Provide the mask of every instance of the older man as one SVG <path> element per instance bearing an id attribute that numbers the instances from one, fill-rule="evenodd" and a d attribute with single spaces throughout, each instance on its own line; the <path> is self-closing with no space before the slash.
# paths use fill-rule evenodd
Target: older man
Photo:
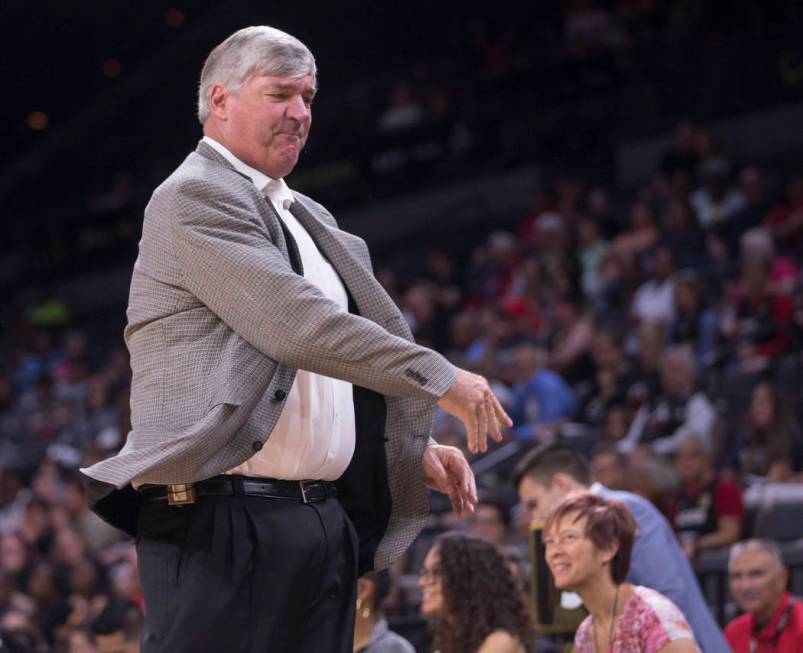
<path id="1" fill-rule="evenodd" d="M 786 592 L 788 573 L 778 548 L 772 541 L 753 539 L 735 545 L 730 549 L 729 572 L 731 593 L 737 605 L 745 613 L 732 621 L 725 629 L 725 635 L 734 653 L 797 653 L 803 650 L 803 603 Z"/>
<path id="2" fill-rule="evenodd" d="M 695 436 L 689 436 L 678 444 L 675 457 L 675 468 L 681 485 L 673 494 L 670 505 L 669 518 L 679 535 L 687 556 L 692 560 L 698 550 L 729 546 L 740 539 L 744 514 L 740 487 L 733 479 L 719 474 L 714 466 L 709 445 Z"/>
<path id="3" fill-rule="evenodd" d="M 197 148 L 155 192 L 146 210 L 138 257 L 133 273 L 125 334 L 132 362 L 132 430 L 123 449 L 114 457 L 84 470 L 94 511 L 135 535 L 147 612 L 142 641 L 142 653 L 351 651 L 357 573 L 390 565 L 417 534 L 427 513 L 425 484 L 449 494 L 457 512 L 473 508 L 477 493 L 469 466 L 457 449 L 438 446 L 429 437 L 435 403 L 465 423 L 470 451 L 485 450 L 487 435 L 500 439 L 498 422 L 511 424 L 483 378 L 455 368 L 437 353 L 415 344 L 401 314 L 373 276 L 365 242 L 341 230 L 325 208 L 289 188 L 283 178 L 292 171 L 309 134 L 317 71 L 311 51 L 293 36 L 262 25 L 239 30 L 210 52 L 201 74 L 197 112 L 205 134 Z"/>
<path id="4" fill-rule="evenodd" d="M 694 358 L 690 349 L 682 346 L 669 348 L 664 357 L 661 375 L 661 394 L 651 402 L 641 407 L 635 417 L 627 435 L 619 444 L 621 451 L 628 452 L 638 445 L 647 445 L 660 454 L 672 454 L 682 440 L 688 437 L 696 437 L 708 446 L 712 443 L 716 412 L 711 402 L 703 392 L 696 389 L 696 375 Z"/>

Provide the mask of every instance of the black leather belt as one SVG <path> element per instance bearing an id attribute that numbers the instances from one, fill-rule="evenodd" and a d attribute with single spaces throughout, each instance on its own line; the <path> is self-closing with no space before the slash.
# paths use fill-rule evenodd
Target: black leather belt
<path id="1" fill-rule="evenodd" d="M 326 481 L 296 481 L 229 475 L 222 475 L 194 483 L 171 485 L 144 485 L 139 488 L 141 501 L 146 503 L 164 501 L 172 505 L 185 505 L 194 503 L 197 497 L 206 496 L 255 496 L 299 501 L 303 503 L 319 502 L 336 496 L 336 489 L 333 483 Z"/>

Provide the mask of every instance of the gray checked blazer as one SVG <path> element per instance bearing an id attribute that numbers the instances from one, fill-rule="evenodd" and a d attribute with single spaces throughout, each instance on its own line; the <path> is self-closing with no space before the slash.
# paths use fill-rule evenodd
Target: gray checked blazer
<path id="1" fill-rule="evenodd" d="M 220 474 L 246 461 L 270 436 L 298 368 L 353 382 L 357 433 L 355 455 L 338 484 L 338 495 L 360 535 L 360 571 L 386 567 L 399 557 L 419 532 L 428 511 L 421 459 L 431 431 L 434 403 L 454 382 L 455 368 L 437 353 L 416 344 L 399 310 L 374 277 L 365 241 L 339 229 L 333 217 L 320 205 L 297 192 L 291 210 L 339 274 L 349 292 L 350 312 L 343 312 L 304 278 L 298 249 L 272 205 L 251 182 L 203 141 L 154 193 L 146 209 L 142 236 L 132 277 L 125 333 L 133 374 L 131 394 L 132 429 L 121 452 L 84 470 L 91 508 L 109 522 L 135 536 L 139 502 L 130 482 L 165 484 L 194 482 Z"/>

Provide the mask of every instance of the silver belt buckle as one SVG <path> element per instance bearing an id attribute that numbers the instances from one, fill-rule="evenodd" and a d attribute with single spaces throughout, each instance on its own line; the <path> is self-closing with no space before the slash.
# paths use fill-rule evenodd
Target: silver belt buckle
<path id="1" fill-rule="evenodd" d="M 196 493 L 193 483 L 188 484 L 172 484 L 166 486 L 167 500 L 169 505 L 180 506 L 192 504 L 196 501 Z"/>
<path id="2" fill-rule="evenodd" d="M 305 504 L 309 503 L 308 499 L 307 498 L 304 485 L 304 480 L 300 481 L 299 480 L 300 490 L 301 488 L 302 502 Z"/>

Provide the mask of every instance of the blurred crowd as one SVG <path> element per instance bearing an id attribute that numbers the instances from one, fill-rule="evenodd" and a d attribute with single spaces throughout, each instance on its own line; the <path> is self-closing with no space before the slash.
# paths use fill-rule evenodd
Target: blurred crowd
<path id="1" fill-rule="evenodd" d="M 440 511 L 381 592 L 384 613 L 400 622 L 417 612 L 421 594 L 416 575 L 434 538 L 445 529 L 465 530 L 495 545 L 520 583 L 528 584 L 527 521 L 511 483 L 509 460 L 539 444 L 562 441 L 590 456 L 595 479 L 609 488 L 630 491 L 649 499 L 669 520 L 692 563 L 707 551 L 728 547 L 767 527 L 760 500 L 769 485 L 782 484 L 803 496 L 803 356 L 803 166 L 763 165 L 731 159 L 726 146 L 697 125 L 684 121 L 648 182 L 633 190 L 563 172 L 542 180 L 532 192 L 530 209 L 513 229 L 488 231 L 476 247 L 459 234 L 397 267 L 377 265 L 377 274 L 405 315 L 418 341 L 446 353 L 455 363 L 489 377 L 515 423 L 513 430 L 478 463 L 481 501 L 475 513 L 464 520 Z M 137 651 L 143 604 L 133 545 L 86 510 L 78 469 L 121 448 L 129 429 L 128 402 L 129 368 L 126 350 L 95 326 L 76 324 L 59 298 L 41 295 L 4 321 L 0 352 L 0 650 L 81 653 Z M 478 20 L 470 25 L 467 39 L 481 68 L 493 77 L 528 69 L 551 53 L 560 52 L 560 66 L 576 66 L 566 79 L 611 80 L 623 66 L 638 65 L 638 47 L 668 30 L 678 34 L 719 23 L 730 11 L 707 13 L 716 3 L 578 2 L 565 4 L 555 47 L 536 48 L 539 39 L 524 40 L 513 23 L 501 29 Z M 427 79 L 398 79 L 376 121 L 376 132 L 388 148 L 371 163 L 375 175 L 393 174 L 408 164 L 423 165 L 433 149 L 400 147 L 399 134 L 427 123 L 453 125 L 448 146 L 460 152 L 472 148 L 471 120 L 461 126 L 450 108 L 463 103 L 458 89 L 446 90 L 432 71 L 416 70 Z M 133 191 L 124 183 L 95 198 L 98 212 L 128 204 Z M 461 426 L 442 415 L 433 434 L 440 442 L 464 446 Z M 748 13 L 758 22 L 776 3 L 758 3 Z M 512 152 L 518 136 L 512 131 L 507 140 Z"/>
<path id="2" fill-rule="evenodd" d="M 447 243 L 428 251 L 419 269 L 378 269 L 378 275 L 401 307 L 418 340 L 491 379 L 516 424 L 496 453 L 513 443 L 522 451 L 539 443 L 566 442 L 592 456 L 595 479 L 612 489 L 627 489 L 648 498 L 670 519 L 690 560 L 704 549 L 726 547 L 750 535 L 752 524 L 745 493 L 770 483 L 799 482 L 803 452 L 800 426 L 803 319 L 803 248 L 803 174 L 799 171 L 735 165 L 703 129 L 685 122 L 677 126 L 676 140 L 647 184 L 627 194 L 562 175 L 534 190 L 531 209 L 513 231 L 492 231 L 479 246 L 462 254 Z M 0 390 L 0 564 L 0 629 L 31 640 L 40 650 L 101 651 L 104 636 L 135 639 L 141 598 L 132 546 L 86 511 L 77 468 L 120 448 L 128 428 L 128 362 L 124 349 L 100 347 L 70 322 L 68 306 L 43 298 L 10 326 L 4 345 Z M 527 575 L 526 530 L 508 490 L 491 487 L 479 476 L 484 498 L 475 514 L 461 522 L 445 513 L 433 517 L 432 529 L 398 569 L 403 581 L 389 595 L 390 614 L 414 611 L 419 592 L 404 574 L 418 567 L 429 537 L 446 528 L 466 529 L 504 548 L 524 581 Z M 463 447 L 462 427 L 444 416 L 437 423 L 436 439 Z"/>

